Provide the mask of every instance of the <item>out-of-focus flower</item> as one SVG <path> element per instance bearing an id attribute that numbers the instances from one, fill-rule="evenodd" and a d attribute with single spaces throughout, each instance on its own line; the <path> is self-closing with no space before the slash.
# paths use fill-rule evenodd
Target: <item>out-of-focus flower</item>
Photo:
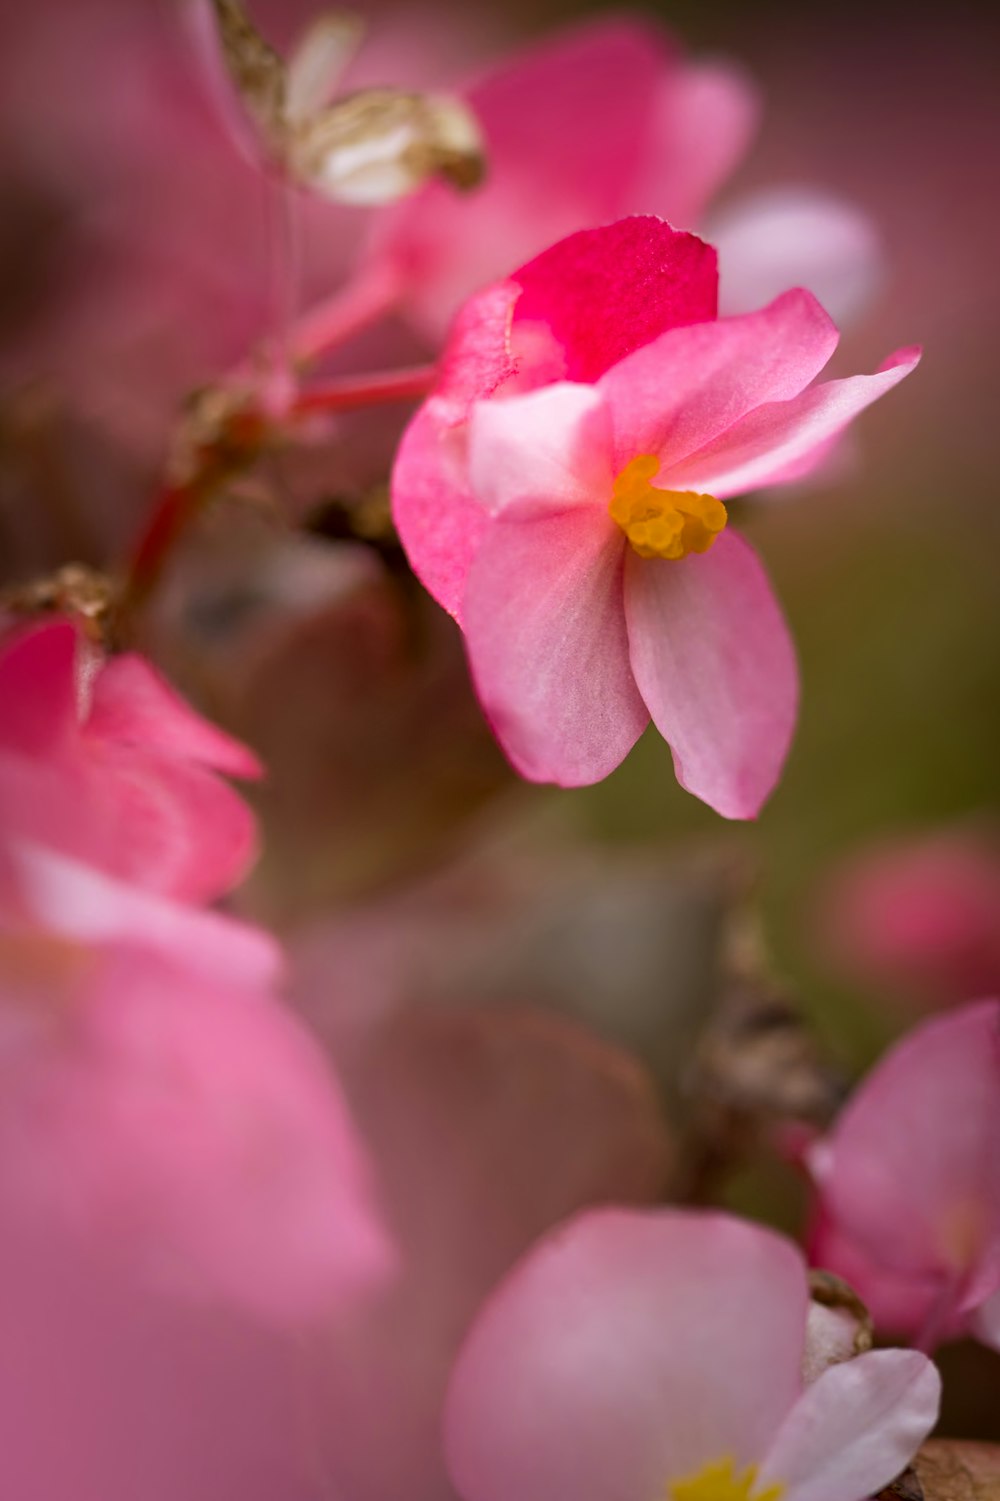
<path id="1" fill-rule="evenodd" d="M 330 103 L 330 97 L 360 41 L 360 23 L 348 14 L 323 13 L 311 24 L 286 63 L 259 35 L 239 0 L 195 0 L 191 8 L 213 74 L 224 117 L 231 122 L 237 140 L 256 163 L 336 201 L 360 204 L 385 204 L 415 190 L 429 178 L 439 176 L 461 188 L 475 187 L 483 173 L 482 146 L 474 116 L 458 98 L 385 88 L 359 91 Z"/>
<path id="2" fill-rule="evenodd" d="M 395 275 L 403 307 L 424 331 L 439 341 L 464 298 L 573 231 L 636 213 L 657 213 L 681 228 L 701 225 L 711 200 L 744 155 L 760 114 L 756 90 L 743 72 L 724 61 L 688 61 L 667 34 L 651 23 L 609 16 L 559 35 L 511 59 L 468 88 L 465 96 L 483 130 L 489 169 L 486 184 L 467 202 L 432 184 L 377 226 L 374 251 Z M 781 200 L 757 194 L 729 207 L 723 225 L 722 262 L 726 313 L 751 310 L 791 285 L 807 285 L 839 319 L 863 305 L 877 275 L 879 257 L 875 234 L 861 213 L 824 194 L 786 191 Z M 781 251 L 775 251 L 775 231 L 781 232 Z"/>
<path id="3" fill-rule="evenodd" d="M 413 568 L 440 602 L 460 615 L 478 693 L 502 747 L 524 777 L 572 786 L 598 781 L 621 762 L 651 718 L 671 747 L 679 782 L 726 817 L 754 817 L 779 776 L 796 718 L 797 682 L 792 647 L 762 567 L 748 545 L 729 531 L 723 499 L 804 474 L 853 418 L 915 368 L 920 351 L 900 350 L 875 374 L 813 385 L 837 345 L 837 329 L 810 293 L 790 292 L 759 313 L 716 321 L 716 260 L 708 246 L 653 219 L 638 218 L 570 237 L 468 305 L 446 352 L 440 384 L 405 436 L 393 475 L 394 515 Z"/>
<path id="4" fill-rule="evenodd" d="M 4 1078 L 0 1111 L 0 1192 L 6 1218 L 49 1226 L 53 1235 L 71 1235 L 85 1257 L 88 1244 L 141 1268 L 151 1281 L 188 1289 L 196 1299 L 223 1300 L 281 1320 L 319 1316 L 387 1270 L 390 1252 L 369 1195 L 364 1159 L 336 1084 L 315 1045 L 273 993 L 280 959 L 274 943 L 260 931 L 141 892 L 37 846 L 13 841 L 4 851 L 0 944 L 0 1063 Z"/>
<path id="5" fill-rule="evenodd" d="M 828 1136 L 813 1149 L 810 1161 L 820 1196 L 811 1249 L 812 1260 L 846 1278 L 869 1306 L 879 1327 L 918 1338 L 926 1349 L 963 1330 L 1000 1349 L 1000 1003 L 987 1000 L 925 1023 L 897 1044 L 858 1089 Z"/>
<path id="6" fill-rule="evenodd" d="M 13 631 L 0 644 L 0 695 L 5 706 L 0 731 L 0 822 L 6 832 L 45 844 L 153 891 L 182 900 L 209 901 L 231 888 L 245 873 L 255 852 L 255 824 L 249 808 L 216 773 L 245 777 L 260 776 L 260 765 L 250 751 L 197 715 L 140 656 L 130 653 L 104 660 L 71 621 L 62 619 Z"/>
<path id="7" fill-rule="evenodd" d="M 986 831 L 956 829 L 884 843 L 858 852 L 835 871 L 821 894 L 817 917 L 821 943 L 842 969 L 864 984 L 882 988 L 901 999 L 930 1007 L 958 1004 L 973 996 L 1000 993 L 1000 849 Z"/>
<path id="8" fill-rule="evenodd" d="M 775 1501 L 859 1501 L 889 1483 L 910 1460 L 936 1420 L 941 1382 L 929 1360 L 914 1351 L 883 1350 L 830 1366 L 807 1387 L 803 1381 L 808 1295 L 804 1263 L 796 1248 L 772 1232 L 722 1215 L 664 1211 L 642 1214 L 608 1210 L 579 1217 L 528 1254 L 484 1308 L 455 1365 L 446 1408 L 446 1446 L 453 1482 L 466 1501 L 546 1501 L 555 1495 L 602 1501 L 620 1497 L 669 1495 L 675 1501 Z"/>

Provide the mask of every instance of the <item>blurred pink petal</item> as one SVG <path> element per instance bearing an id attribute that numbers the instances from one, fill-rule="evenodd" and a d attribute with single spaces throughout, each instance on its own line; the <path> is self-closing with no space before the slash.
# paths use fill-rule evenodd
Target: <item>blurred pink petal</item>
<path id="1" fill-rule="evenodd" d="M 269 1318 L 294 1321 L 326 1312 L 385 1273 L 389 1252 L 370 1197 L 364 1160 L 337 1085 L 313 1042 L 271 991 L 275 956 L 269 940 L 230 922 L 127 889 L 56 856 L 14 845 L 3 899 L 0 941 L 0 1064 L 4 1077 L 0 1118 L 0 1193 L 8 1216 L 111 1256 L 158 1284 L 189 1292 L 196 1300 L 222 1300 Z"/>
<path id="2" fill-rule="evenodd" d="M 879 843 L 848 857 L 831 876 L 821 894 L 817 914 L 820 939 L 839 967 L 863 984 L 883 988 L 902 999 L 929 1006 L 959 1004 L 976 995 L 1000 992 L 1000 850 L 986 831 L 956 829 Z"/>
<path id="3" fill-rule="evenodd" d="M 738 200 L 710 217 L 704 231 L 719 252 L 721 270 L 720 303 L 723 314 L 738 314 L 762 307 L 790 285 L 809 289 L 841 328 L 858 319 L 871 303 L 884 275 L 881 243 L 872 221 L 855 206 L 811 189 L 767 189 Z"/>
<path id="4" fill-rule="evenodd" d="M 913 1441 L 907 1460 L 936 1419 L 938 1381 L 924 1356 L 904 1356 L 910 1389 L 899 1379 L 899 1352 L 891 1352 L 857 1378 L 850 1374 L 870 1356 L 836 1367 L 802 1393 L 801 1369 L 808 1302 L 803 1261 L 792 1245 L 771 1232 L 724 1215 L 660 1211 L 643 1215 L 611 1210 L 581 1216 L 544 1241 L 523 1259 L 484 1307 L 457 1361 L 449 1392 L 445 1433 L 451 1475 L 464 1501 L 543 1501 L 568 1494 L 589 1501 L 671 1492 L 715 1465 L 737 1473 L 758 1464 L 770 1483 L 788 1483 L 791 1495 L 820 1495 L 831 1448 L 842 1448 L 856 1496 L 870 1493 L 898 1473 L 900 1440 Z M 864 1409 L 844 1396 L 861 1385 L 871 1401 Z"/>
<path id="5" fill-rule="evenodd" d="M 643 560 L 629 550 L 625 566 L 625 604 L 631 664 L 637 686 L 657 728 L 670 746 L 679 783 L 728 818 L 753 818 L 773 789 L 785 761 L 797 717 L 798 677 L 793 644 L 762 564 L 742 537 L 722 535 L 707 554 L 687 558 L 681 568 L 666 560 Z"/>
<path id="6" fill-rule="evenodd" d="M 531 780 L 583 785 L 602 779 L 621 762 L 650 719 L 633 679 L 622 596 L 623 547 L 620 533 L 604 512 L 584 505 L 561 515 L 494 523 L 470 570 L 464 620 L 474 681 L 488 719 L 515 768 Z"/>
<path id="7" fill-rule="evenodd" d="M 243 777 L 260 774 L 253 754 L 201 719 L 140 658 L 130 655 L 104 662 L 69 621 L 57 621 L 14 631 L 0 643 L 0 688 L 7 706 L 0 732 L 0 808 L 7 831 L 45 843 L 165 895 L 196 901 L 211 900 L 239 882 L 254 857 L 256 840 L 253 816 L 240 797 L 215 775 L 215 767 Z"/>
<path id="8" fill-rule="evenodd" d="M 877 1270 L 904 1278 L 903 1295 L 911 1295 L 914 1277 L 934 1286 L 937 1300 L 927 1314 L 928 1338 L 938 1339 L 952 1329 L 957 1315 L 972 1315 L 1000 1286 L 1000 1002 L 990 1001 L 970 1006 L 917 1028 L 892 1049 L 860 1087 L 825 1140 L 815 1149 L 814 1162 L 822 1214 L 836 1238 L 820 1248 L 826 1265 L 837 1273 L 836 1243 L 856 1243 L 861 1257 Z M 855 1277 L 860 1296 L 867 1297 L 857 1264 L 842 1274 Z"/>

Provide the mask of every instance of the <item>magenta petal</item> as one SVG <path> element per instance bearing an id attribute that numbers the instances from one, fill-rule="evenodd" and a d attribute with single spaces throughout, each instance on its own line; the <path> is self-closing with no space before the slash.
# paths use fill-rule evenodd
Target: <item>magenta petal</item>
<path id="1" fill-rule="evenodd" d="M 653 216 L 634 216 L 602 228 L 581 231 L 557 243 L 515 273 L 512 279 L 523 289 L 515 311 L 515 327 L 522 322 L 545 324 L 565 351 L 567 380 L 591 382 L 627 355 L 671 328 L 716 318 L 718 280 L 715 250 L 693 235 L 680 232 Z"/>
<path id="2" fill-rule="evenodd" d="M 622 761 L 649 720 L 632 678 L 622 600 L 622 535 L 603 509 L 580 507 L 555 516 L 492 522 L 469 574 L 463 620 L 476 688 L 500 744 L 516 769 L 530 780 L 574 786 L 600 781 Z"/>
<path id="3" fill-rule="evenodd" d="M 74 746 L 83 705 L 79 702 L 77 664 L 80 636 L 75 626 L 66 619 L 13 632 L 0 646 L 0 749 L 24 755 L 49 757 Z"/>
<path id="4" fill-rule="evenodd" d="M 755 314 L 668 331 L 606 371 L 598 384 L 612 410 L 616 467 L 622 467 L 640 453 L 663 454 L 671 474 L 684 457 L 705 446 L 763 403 L 786 400 L 799 394 L 828 362 L 838 343 L 837 330 L 814 296 L 802 290 L 793 290 Z"/>
<path id="5" fill-rule="evenodd" d="M 133 652 L 110 659 L 96 678 L 86 728 L 88 735 L 123 745 L 135 746 L 242 778 L 255 778 L 263 775 L 259 761 L 248 749 L 200 716 L 179 696 L 150 665 Z"/>
<path id="6" fill-rule="evenodd" d="M 662 471 L 657 482 L 667 487 L 705 492 L 724 498 L 789 478 L 790 471 L 798 479 L 806 470 L 805 462 L 812 453 L 822 460 L 831 441 L 863 410 L 894 387 L 918 365 L 921 352 L 917 347 L 896 352 L 877 373 L 828 382 L 812 387 L 790 400 L 768 402 L 750 413 L 706 447 Z"/>
<path id="7" fill-rule="evenodd" d="M 630 551 L 626 565 L 625 600 L 631 662 L 636 682 L 656 726 L 670 746 L 680 784 L 728 818 L 753 818 L 775 785 L 786 756 L 796 718 L 798 691 L 796 661 L 787 628 L 761 563 L 747 543 L 732 532 L 722 533 L 709 552 L 679 561 L 643 560 Z"/>
<path id="8" fill-rule="evenodd" d="M 794 1246 L 769 1231 L 721 1215 L 661 1211 L 646 1213 L 605 1210 L 580 1216 L 529 1253 L 494 1294 L 474 1326 L 455 1367 L 446 1410 L 445 1442 L 452 1478 L 464 1501 L 606 1501 L 663 1496 L 669 1483 L 727 1455 L 739 1466 L 759 1461 L 800 1390 L 807 1296 L 803 1263 Z"/>
<path id="9" fill-rule="evenodd" d="M 941 1378 L 927 1357 L 915 1351 L 879 1350 L 832 1366 L 807 1388 L 789 1414 L 760 1470 L 759 1487 L 780 1484 L 789 1501 L 845 1501 L 877 1494 L 903 1471 L 936 1423 L 940 1404 Z"/>

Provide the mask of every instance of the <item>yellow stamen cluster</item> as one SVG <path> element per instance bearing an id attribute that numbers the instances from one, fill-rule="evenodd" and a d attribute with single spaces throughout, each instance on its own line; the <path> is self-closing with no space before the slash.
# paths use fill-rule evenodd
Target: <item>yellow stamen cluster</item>
<path id="1" fill-rule="evenodd" d="M 705 553 L 727 524 L 727 513 L 723 504 L 714 497 L 691 492 L 656 489 L 650 482 L 660 469 L 660 460 L 653 455 L 640 455 L 631 461 L 616 477 L 608 512 L 625 534 L 635 551 L 644 558 L 682 559 L 692 552 Z"/>
<path id="2" fill-rule="evenodd" d="M 697 1473 L 668 1483 L 668 1494 L 672 1501 L 779 1501 L 784 1489 L 781 1484 L 773 1484 L 759 1491 L 755 1490 L 757 1467 L 752 1464 L 738 1474 L 731 1456 L 704 1465 Z"/>

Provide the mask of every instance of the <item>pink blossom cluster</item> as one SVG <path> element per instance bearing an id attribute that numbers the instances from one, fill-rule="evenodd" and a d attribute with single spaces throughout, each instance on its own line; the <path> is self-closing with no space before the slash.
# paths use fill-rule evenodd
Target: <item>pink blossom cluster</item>
<path id="1" fill-rule="evenodd" d="M 812 1208 L 805 1244 L 720 1209 L 669 1203 L 677 1152 L 643 1063 L 568 1017 L 411 1004 L 392 962 L 391 903 L 340 971 L 296 972 L 241 887 L 259 852 L 255 813 L 230 783 L 267 777 L 254 752 L 197 711 L 129 640 L 160 578 L 178 536 L 266 451 L 330 465 L 358 409 L 406 400 L 413 409 L 384 452 L 393 557 L 458 624 L 477 701 L 514 773 L 570 789 L 606 779 L 651 724 L 668 744 L 679 784 L 726 819 L 756 819 L 781 777 L 799 713 L 796 650 L 763 562 L 742 532 L 744 496 L 763 506 L 823 468 L 856 417 L 915 370 L 919 348 L 897 349 L 873 373 L 824 377 L 840 338 L 830 312 L 857 311 L 874 282 L 874 235 L 861 216 L 819 194 L 770 196 L 713 218 L 710 200 L 749 143 L 757 93 L 730 64 L 691 62 L 649 24 L 599 20 L 451 90 L 346 89 L 358 35 L 344 17 L 322 17 L 285 53 L 265 42 L 236 0 L 187 7 L 224 125 L 287 232 L 303 195 L 324 235 L 347 203 L 375 205 L 344 287 L 259 329 L 260 348 L 211 349 L 215 426 L 186 427 L 133 554 L 105 579 L 113 601 L 106 635 L 67 600 L 46 614 L 14 590 L 0 640 L 0 1318 L 13 1359 L 0 1359 L 0 1453 L 13 1501 L 321 1501 L 652 1501 L 866 1501 L 904 1472 L 938 1421 L 942 1383 L 930 1357 L 941 1342 L 968 1335 L 1000 1351 L 1000 1003 L 970 991 L 891 1049 L 804 1153 Z M 112 407 L 121 382 L 163 433 L 178 416 L 159 388 L 159 335 L 137 381 L 110 349 L 74 339 L 66 360 L 94 361 Z M 315 370 L 365 328 L 394 348 L 393 313 L 431 360 L 367 376 Z M 191 121 L 167 120 L 109 155 L 127 202 L 149 159 L 176 188 L 165 160 Z M 840 1276 L 867 1305 L 877 1332 L 913 1346 L 877 1349 L 848 1289 L 848 1333 L 810 1284 L 810 1265 Z M 193 222 L 183 273 L 219 272 L 220 247 Z M 99 279 L 82 321 L 107 333 L 123 309 Z M 154 252 L 141 235 L 125 257 L 141 287 Z M 96 156 L 109 148 L 98 109 L 91 138 Z M 355 514 L 351 547 L 373 540 Z"/>

